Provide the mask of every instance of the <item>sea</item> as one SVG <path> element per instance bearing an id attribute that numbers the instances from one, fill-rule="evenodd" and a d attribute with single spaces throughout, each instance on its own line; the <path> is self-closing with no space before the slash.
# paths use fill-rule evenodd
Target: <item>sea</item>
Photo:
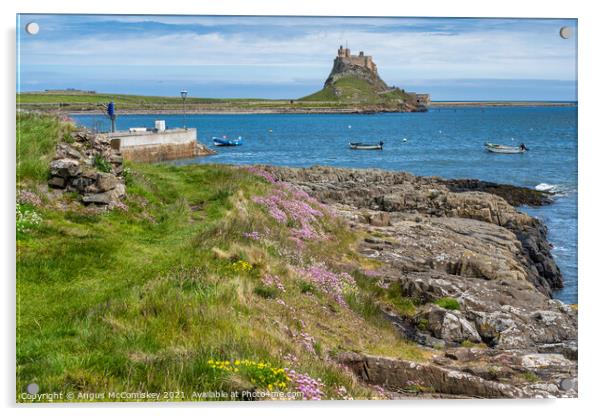
<path id="1" fill-rule="evenodd" d="M 543 207 L 523 207 L 519 209 L 544 221 L 548 228 L 548 237 L 553 246 L 553 254 L 564 276 L 565 287 L 555 293 L 555 297 L 567 303 L 578 303 L 577 236 L 577 202 L 578 180 L 577 157 L 577 107 L 522 106 L 489 107 L 476 105 L 468 107 L 434 107 L 424 113 L 330 114 L 239 114 L 217 115 L 167 114 L 123 115 L 117 117 L 117 130 L 133 127 L 154 127 L 154 120 L 165 120 L 168 128 L 184 126 L 197 129 L 198 141 L 212 148 L 212 137 L 243 138 L 243 146 L 215 148 L 219 154 L 172 163 L 267 164 L 300 167 L 319 165 L 359 168 L 377 168 L 445 178 L 473 178 L 555 192 L 554 203 Z M 495 154 L 484 151 L 484 142 L 514 145 L 525 144 L 529 150 L 523 154 Z M 101 115 L 72 115 L 77 124 L 101 131 L 109 129 L 109 121 Z M 381 142 L 385 143 L 383 151 L 360 151 L 348 149 L 348 142 Z"/>

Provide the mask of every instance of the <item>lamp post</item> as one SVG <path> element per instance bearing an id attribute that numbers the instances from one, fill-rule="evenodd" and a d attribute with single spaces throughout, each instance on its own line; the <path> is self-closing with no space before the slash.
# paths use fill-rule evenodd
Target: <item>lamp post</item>
<path id="1" fill-rule="evenodd" d="M 183 109 L 184 117 L 183 115 L 184 121 L 184 127 L 186 130 L 186 109 L 185 102 L 188 92 L 185 90 L 181 90 L 180 94 L 183 101 Z"/>

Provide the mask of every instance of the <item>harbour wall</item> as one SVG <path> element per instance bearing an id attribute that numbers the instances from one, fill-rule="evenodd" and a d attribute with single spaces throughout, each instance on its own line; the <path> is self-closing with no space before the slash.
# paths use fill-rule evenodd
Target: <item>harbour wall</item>
<path id="1" fill-rule="evenodd" d="M 191 158 L 202 155 L 212 154 L 213 152 L 201 145 L 197 143 L 197 130 L 194 128 L 185 129 L 179 128 L 160 131 L 155 131 L 151 130 L 142 132 L 121 132 L 109 133 L 112 147 L 120 152 L 124 159 L 139 162 L 156 162 L 179 159 Z"/>

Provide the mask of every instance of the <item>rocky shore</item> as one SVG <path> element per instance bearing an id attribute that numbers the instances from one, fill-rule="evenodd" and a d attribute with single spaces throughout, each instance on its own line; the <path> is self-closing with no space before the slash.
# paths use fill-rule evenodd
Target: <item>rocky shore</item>
<path id="1" fill-rule="evenodd" d="M 265 166 L 266 170 L 280 180 L 296 184 L 335 210 L 365 236 L 358 249 L 363 256 L 377 261 L 380 266 L 370 274 L 381 286 L 399 288 L 399 297 L 413 299 L 418 306 L 411 316 L 383 305 L 382 312 L 398 330 L 401 337 L 413 340 L 432 353 L 431 362 L 419 364 L 403 360 L 352 353 L 342 353 L 338 359 L 366 383 L 383 386 L 395 394 L 408 395 L 408 385 L 414 386 L 412 394 L 464 397 L 573 397 L 577 395 L 577 309 L 551 298 L 552 290 L 562 287 L 562 275 L 552 256 L 545 224 L 517 210 L 516 205 L 540 205 L 552 202 L 548 194 L 530 189 L 471 180 L 451 180 L 385 171 L 316 167 L 300 169 Z M 440 299 L 453 300 L 450 306 L 440 306 Z"/>

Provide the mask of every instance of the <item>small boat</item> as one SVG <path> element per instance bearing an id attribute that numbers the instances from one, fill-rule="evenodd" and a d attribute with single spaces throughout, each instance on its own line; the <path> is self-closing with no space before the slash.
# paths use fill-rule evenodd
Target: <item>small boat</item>
<path id="1" fill-rule="evenodd" d="M 485 143 L 485 149 L 490 152 L 494 153 L 505 154 L 518 154 L 523 153 L 529 150 L 522 142 L 519 146 L 509 146 L 491 143 Z"/>
<path id="2" fill-rule="evenodd" d="M 243 144 L 243 139 L 240 135 L 237 139 L 228 139 L 226 135 L 222 138 L 214 137 L 212 138 L 214 146 L 238 146 Z"/>
<path id="3" fill-rule="evenodd" d="M 353 142 L 349 143 L 349 147 L 354 150 L 382 150 L 384 144 L 381 140 L 379 143 L 373 144 L 369 144 L 357 142 Z"/>

